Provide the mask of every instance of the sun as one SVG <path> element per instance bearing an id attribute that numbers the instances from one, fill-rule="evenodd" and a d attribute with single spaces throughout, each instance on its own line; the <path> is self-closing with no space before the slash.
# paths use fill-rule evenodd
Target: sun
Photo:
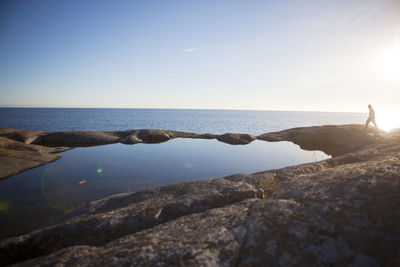
<path id="1" fill-rule="evenodd" d="M 381 112 L 377 112 L 376 117 L 376 121 L 378 125 L 379 128 L 385 131 L 389 131 L 396 128 L 400 128 L 400 112 L 392 111 L 391 112 L 387 111 L 383 111 Z"/>
<path id="2" fill-rule="evenodd" d="M 400 80 L 400 45 L 398 45 L 391 48 L 385 50 L 380 54 L 378 56 L 376 60 L 376 67 L 377 71 L 381 73 L 386 77 L 391 79 Z"/>

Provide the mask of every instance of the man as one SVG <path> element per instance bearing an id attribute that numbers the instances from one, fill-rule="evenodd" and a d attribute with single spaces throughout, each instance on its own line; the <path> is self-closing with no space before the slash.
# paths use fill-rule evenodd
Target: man
<path id="1" fill-rule="evenodd" d="M 375 112 L 371 105 L 369 103 L 368 107 L 369 111 L 369 116 L 366 121 L 365 126 L 365 128 L 368 128 L 369 123 L 371 122 L 376 126 L 374 127 L 378 128 L 375 120 Z"/>

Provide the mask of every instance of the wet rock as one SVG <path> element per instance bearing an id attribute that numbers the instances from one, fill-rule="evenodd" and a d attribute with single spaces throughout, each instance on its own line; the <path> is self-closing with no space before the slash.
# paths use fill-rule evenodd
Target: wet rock
<path id="1" fill-rule="evenodd" d="M 253 136 L 248 134 L 241 134 L 228 133 L 221 135 L 217 136 L 217 140 L 226 143 L 236 145 L 243 145 L 248 144 L 255 140 L 257 138 Z"/>

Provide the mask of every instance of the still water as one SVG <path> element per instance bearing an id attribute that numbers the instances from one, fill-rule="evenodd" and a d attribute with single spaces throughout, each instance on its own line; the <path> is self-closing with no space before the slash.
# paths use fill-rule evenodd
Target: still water
<path id="1" fill-rule="evenodd" d="M 102 198 L 113 194 L 139 190 L 178 182 L 214 178 L 237 173 L 250 173 L 308 162 L 317 161 L 328 158 L 323 152 L 302 150 L 298 146 L 288 142 L 271 143 L 257 140 L 248 145 L 235 146 L 219 142 L 215 140 L 191 139 L 175 139 L 161 144 L 142 144 L 130 145 L 116 144 L 92 147 L 78 148 L 58 154 L 62 157 L 57 161 L 19 174 L 0 181 L 0 238 L 21 234 L 37 227 L 64 213 L 90 201 Z"/>

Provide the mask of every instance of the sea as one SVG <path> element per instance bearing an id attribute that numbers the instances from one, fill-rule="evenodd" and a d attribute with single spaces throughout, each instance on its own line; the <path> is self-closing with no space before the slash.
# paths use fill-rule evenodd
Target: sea
<path id="1" fill-rule="evenodd" d="M 237 110 L 214 110 L 192 109 L 117 109 L 95 108 L 0 108 L 0 127 L 49 131 L 74 131 L 78 130 L 111 131 L 148 128 L 191 132 L 220 134 L 230 132 L 258 135 L 263 133 L 282 130 L 297 127 L 321 125 L 350 124 L 363 124 L 368 114 L 358 113 L 318 112 L 288 111 Z"/>
<path id="2" fill-rule="evenodd" d="M 90 147 L 80 147 L 58 154 L 61 158 L 54 162 L 0 180 L 0 239 L 18 235 L 31 231 L 59 216 L 91 201 L 103 198 L 110 195 L 129 192 L 181 182 L 216 178 L 237 173 L 251 173 L 280 168 L 287 166 L 326 159 L 330 157 L 321 151 L 307 151 L 290 142 L 266 142 L 257 140 L 248 145 L 230 145 L 215 140 L 177 138 L 161 144 L 138 144 L 134 145 L 114 144 Z M 49 131 L 68 131 L 85 130 L 108 131 L 149 128 L 184 131 L 188 132 L 221 134 L 226 132 L 247 133 L 254 135 L 296 127 L 333 124 L 344 124 L 363 123 L 367 114 L 353 113 L 223 110 L 145 109 L 101 109 L 27 108 L 0 108 L 0 127 Z"/>

